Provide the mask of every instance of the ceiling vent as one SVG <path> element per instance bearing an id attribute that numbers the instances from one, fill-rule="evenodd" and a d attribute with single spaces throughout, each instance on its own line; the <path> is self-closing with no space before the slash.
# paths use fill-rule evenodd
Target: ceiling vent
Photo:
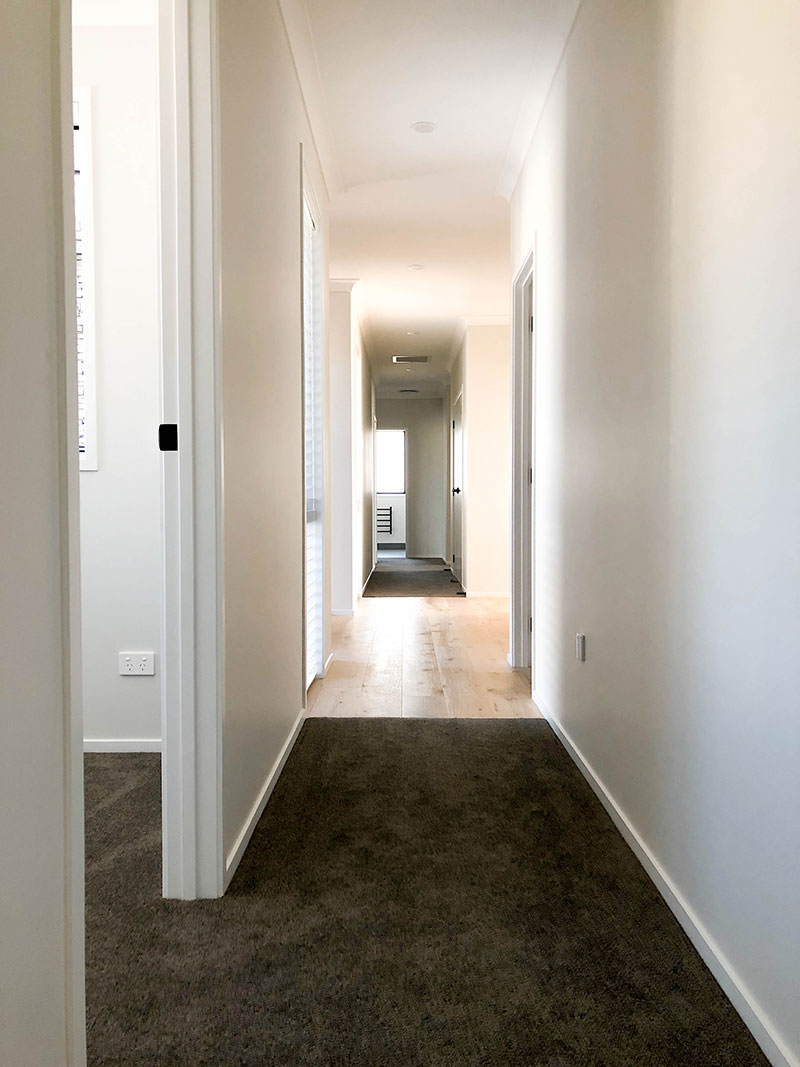
<path id="1" fill-rule="evenodd" d="M 417 394 L 420 390 L 413 388 L 403 388 L 398 391 L 402 394 Z"/>
<path id="2" fill-rule="evenodd" d="M 393 355 L 392 358 L 393 363 L 398 364 L 421 364 L 428 363 L 429 357 L 423 356 Z"/>

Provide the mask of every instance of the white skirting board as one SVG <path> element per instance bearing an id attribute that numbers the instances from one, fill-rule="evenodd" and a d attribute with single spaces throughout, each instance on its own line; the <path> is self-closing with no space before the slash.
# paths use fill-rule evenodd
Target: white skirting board
<path id="1" fill-rule="evenodd" d="M 504 599 L 509 599 L 509 592 L 490 592 L 466 590 L 468 598 L 481 598 Z"/>
<path id="2" fill-rule="evenodd" d="M 533 700 L 595 793 L 709 969 L 757 1042 L 773 1067 L 800 1067 L 800 1062 L 786 1046 L 777 1034 L 763 1011 L 710 935 L 615 801 L 568 733 L 559 723 L 534 691 Z"/>
<path id="3" fill-rule="evenodd" d="M 363 594 L 371 578 L 375 571 L 375 566 L 374 564 L 369 574 L 362 587 L 361 595 L 363 596 Z"/>
<path id="4" fill-rule="evenodd" d="M 161 752 L 162 744 L 160 739 L 84 739 L 83 746 L 85 753 L 105 753 L 118 752 L 125 753 L 148 752 Z"/>
<path id="5" fill-rule="evenodd" d="M 305 711 L 301 710 L 289 736 L 269 773 L 256 801 L 226 860 L 224 880 L 224 888 L 227 889 L 244 853 L 256 826 L 272 793 L 305 720 Z"/>
<path id="6" fill-rule="evenodd" d="M 332 608 L 330 612 L 331 616 L 354 617 L 354 609 L 340 609 Z"/>

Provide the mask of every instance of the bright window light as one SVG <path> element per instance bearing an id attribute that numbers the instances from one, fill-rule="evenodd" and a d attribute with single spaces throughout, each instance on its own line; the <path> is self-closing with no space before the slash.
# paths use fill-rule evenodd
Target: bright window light
<path id="1" fill-rule="evenodd" d="M 383 494 L 405 494 L 405 430 L 378 430 L 376 434 L 376 492 Z"/>

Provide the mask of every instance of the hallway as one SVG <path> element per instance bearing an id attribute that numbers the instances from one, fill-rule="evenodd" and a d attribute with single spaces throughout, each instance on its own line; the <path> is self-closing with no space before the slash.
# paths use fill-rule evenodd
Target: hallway
<path id="1" fill-rule="evenodd" d="M 767 1067 L 765 1059 L 549 727 L 544 721 L 316 720 L 307 722 L 225 899 L 187 904 L 158 897 L 158 755 L 87 756 L 87 968 L 89 1067 L 714 1067 Z"/>
<path id="2" fill-rule="evenodd" d="M 508 664 L 508 601 L 502 598 L 376 598 L 360 600 L 354 617 L 333 619 L 334 657 L 325 678 L 316 680 L 309 691 L 308 716 L 390 716 L 440 718 L 526 718 L 540 715 L 530 697 L 530 674 L 511 670 Z"/>
<path id="3" fill-rule="evenodd" d="M 98 1067 L 800 1067 L 800 655 L 800 206 L 800 3 L 783 0 L 234 0 L 7 0 L 0 6 L 4 300 L 0 315 L 5 381 L 0 643 L 3 712 L 0 907 L 0 1066 L 79 1067 Z M 451 567 L 466 595 L 363 597 L 382 545 Z M 379 433 L 404 434 L 394 478 L 378 479 Z"/>

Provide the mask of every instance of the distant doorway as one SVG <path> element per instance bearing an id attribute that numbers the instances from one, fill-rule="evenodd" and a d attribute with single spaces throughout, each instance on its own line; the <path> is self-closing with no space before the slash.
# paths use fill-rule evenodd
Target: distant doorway
<path id="1" fill-rule="evenodd" d="M 462 522 L 463 506 L 463 430 L 462 423 L 463 415 L 462 396 L 460 393 L 452 406 L 452 445 L 451 468 L 452 475 L 451 496 L 451 531 L 452 553 L 452 570 L 454 577 L 463 584 L 463 526 Z"/>
<path id="2" fill-rule="evenodd" d="M 534 664 L 535 613 L 534 606 L 534 502 L 535 498 L 534 455 L 535 370 L 534 363 L 535 313 L 534 290 L 534 258 L 531 252 L 515 280 L 513 290 L 514 322 L 512 396 L 512 496 L 510 658 L 512 667 L 533 672 Z"/>
<path id="3" fill-rule="evenodd" d="M 393 560 L 406 558 L 407 499 L 406 490 L 406 431 L 402 429 L 376 430 L 375 459 L 376 519 L 377 560 Z"/>

